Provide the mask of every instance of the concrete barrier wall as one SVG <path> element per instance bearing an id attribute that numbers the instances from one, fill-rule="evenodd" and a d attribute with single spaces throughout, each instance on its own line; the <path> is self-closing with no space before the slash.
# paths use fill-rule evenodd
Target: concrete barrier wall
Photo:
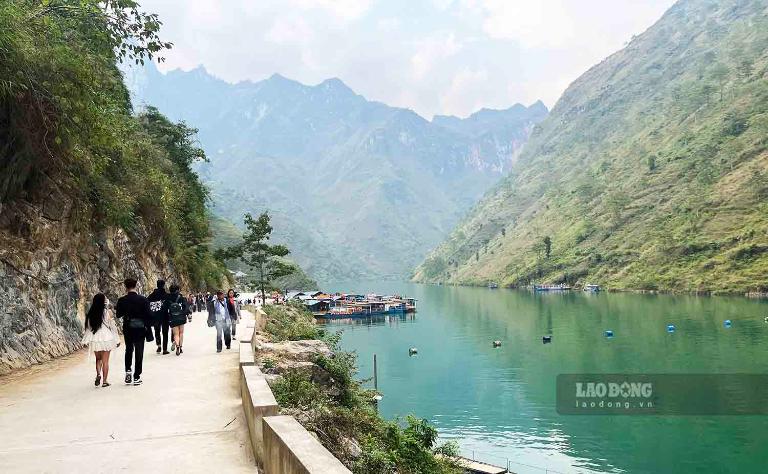
<path id="1" fill-rule="evenodd" d="M 254 357 L 254 327 L 258 327 L 260 317 L 262 330 L 265 322 L 265 315 L 262 310 L 257 310 L 256 321 L 251 320 L 251 326 L 246 319 L 246 338 L 240 338 L 240 355 L 241 395 L 252 447 L 257 464 L 262 467 L 266 474 L 352 474 L 349 470 L 317 441 L 311 434 L 292 417 L 278 415 L 279 409 L 272 392 L 263 374 L 255 364 Z"/>
<path id="2" fill-rule="evenodd" d="M 248 322 L 246 322 L 240 332 L 239 337 L 240 342 L 248 343 L 250 345 L 253 338 L 254 332 L 254 328 L 247 326 Z"/>
<path id="3" fill-rule="evenodd" d="M 279 409 L 277 404 L 264 376 L 256 366 L 241 366 L 241 389 L 242 401 L 247 422 L 254 456 L 258 465 L 263 465 L 264 455 L 264 445 L 262 436 L 263 430 L 262 426 L 264 417 L 278 415 Z"/>
<path id="4" fill-rule="evenodd" d="M 251 347 L 250 341 L 246 342 L 246 341 L 241 340 L 239 344 L 239 364 L 241 367 L 246 366 L 254 366 L 255 364 L 253 353 Z"/>
<path id="5" fill-rule="evenodd" d="M 263 423 L 264 455 L 264 470 L 268 473 L 325 474 L 347 474 L 351 472 L 328 451 L 302 426 L 292 416 L 272 416 L 264 419 Z"/>

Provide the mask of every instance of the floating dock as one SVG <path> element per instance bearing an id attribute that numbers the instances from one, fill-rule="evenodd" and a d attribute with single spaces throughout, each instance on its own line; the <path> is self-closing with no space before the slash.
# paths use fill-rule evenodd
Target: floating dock
<path id="1" fill-rule="evenodd" d="M 458 464 L 464 469 L 465 473 L 474 474 L 503 474 L 507 473 L 514 474 L 506 468 L 485 463 L 462 457 L 458 457 L 457 460 Z"/>

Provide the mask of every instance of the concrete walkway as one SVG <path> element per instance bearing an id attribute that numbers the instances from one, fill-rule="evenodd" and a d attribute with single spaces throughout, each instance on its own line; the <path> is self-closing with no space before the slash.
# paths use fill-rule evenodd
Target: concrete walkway
<path id="1" fill-rule="evenodd" d="M 185 329 L 184 355 L 156 355 L 154 342 L 146 345 L 141 386 L 124 386 L 123 345 L 113 351 L 110 361 L 110 388 L 94 388 L 94 358 L 85 351 L 0 379 L 0 473 L 33 473 L 190 472 L 256 473 L 241 402 L 238 368 L 238 342 L 233 340 L 231 351 L 215 352 L 215 329 L 206 327 L 206 314 L 196 313 Z M 237 329 L 244 330 L 245 324 L 241 323 Z"/>

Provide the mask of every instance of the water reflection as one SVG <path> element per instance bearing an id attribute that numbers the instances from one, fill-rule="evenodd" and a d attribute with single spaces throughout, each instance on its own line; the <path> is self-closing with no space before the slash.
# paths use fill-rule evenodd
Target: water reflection
<path id="1" fill-rule="evenodd" d="M 765 348 L 768 325 L 763 320 L 768 311 L 766 303 L 737 298 L 709 298 L 657 295 L 566 293 L 544 293 L 378 282 L 335 286 L 329 289 L 401 293 L 418 298 L 418 313 L 404 317 L 375 317 L 367 320 L 329 321 L 328 327 L 344 329 L 343 347 L 358 351 L 361 378 L 371 377 L 373 354 L 377 354 L 379 386 L 385 395 L 379 407 L 388 418 L 413 412 L 436 423 L 443 438 L 458 439 L 465 453 L 484 453 L 480 456 L 503 465 L 505 460 L 567 472 L 590 470 L 602 472 L 761 472 L 767 457 L 762 448 L 768 440 L 768 424 L 764 417 L 750 416 L 727 417 L 561 416 L 555 412 L 555 378 L 560 373 L 768 373 L 768 359 Z M 517 472 L 543 472 L 530 468 L 512 465 Z M 419 355 L 409 358 L 408 347 L 418 347 Z M 551 344 L 542 344 L 543 335 L 553 335 Z M 672 334 L 665 329 L 670 322 L 677 327 Z M 608 328 L 614 332 L 613 339 L 603 336 Z M 722 324 L 725 319 L 733 321 L 729 329 Z M 501 347 L 493 348 L 493 340 L 501 340 Z"/>

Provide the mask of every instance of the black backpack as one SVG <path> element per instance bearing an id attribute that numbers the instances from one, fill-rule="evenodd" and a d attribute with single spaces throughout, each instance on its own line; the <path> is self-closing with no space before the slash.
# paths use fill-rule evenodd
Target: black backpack
<path id="1" fill-rule="evenodd" d="M 173 322 L 186 322 L 186 316 L 182 302 L 180 302 L 181 295 L 177 295 L 176 300 L 169 305 L 169 310 L 170 320 Z"/>

